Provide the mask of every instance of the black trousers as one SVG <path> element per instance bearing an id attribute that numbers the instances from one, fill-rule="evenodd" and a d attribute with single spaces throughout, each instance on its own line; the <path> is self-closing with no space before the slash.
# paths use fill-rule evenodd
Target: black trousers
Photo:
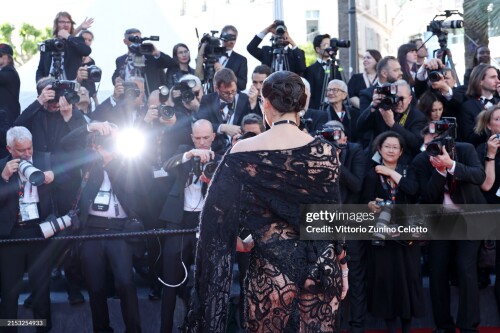
<path id="1" fill-rule="evenodd" d="M 459 296 L 459 301 L 456 325 L 462 331 L 476 332 L 480 321 L 479 300 L 479 291 L 477 277 L 477 258 L 480 241 L 474 241 L 458 240 L 454 241 L 446 240 L 436 240 L 429 243 L 429 264 L 430 290 L 433 312 L 434 321 L 438 329 L 455 330 L 455 325 L 450 308 L 450 265 L 454 265 L 457 276 Z"/>
<path id="2" fill-rule="evenodd" d="M 196 248 L 197 239 L 194 233 L 188 233 L 176 235 L 166 235 L 163 251 L 163 281 L 168 284 L 175 285 L 179 284 L 185 278 L 185 273 L 182 262 L 189 273 L 190 266 L 194 263 L 194 256 Z M 173 319 L 177 294 L 182 293 L 184 300 L 189 292 L 185 289 L 186 283 L 182 284 L 184 285 L 175 288 L 171 287 L 163 286 L 161 313 L 161 333 L 168 333 L 172 332 L 173 326 Z M 175 224 L 167 223 L 167 229 L 187 229 L 196 228 L 199 223 L 200 212 L 188 212 L 184 211 L 182 224 Z"/>
<path id="3" fill-rule="evenodd" d="M 367 271 L 366 248 L 370 244 L 369 241 L 355 240 L 350 240 L 345 242 L 347 243 L 347 248 L 350 258 L 348 265 L 349 269 L 348 281 L 349 283 L 349 291 L 347 296 L 349 308 L 349 316 L 350 318 L 349 323 L 352 333 L 362 333 L 365 329 L 365 317 L 367 310 Z"/>
<path id="4" fill-rule="evenodd" d="M 139 309 L 136 288 L 133 280 L 132 247 L 125 239 L 103 239 L 101 240 L 92 240 L 83 242 L 81 249 L 81 257 L 83 272 L 86 283 L 88 289 L 94 332 L 113 332 L 110 324 L 107 300 L 107 293 L 106 272 L 108 265 L 112 272 L 114 277 L 114 283 L 116 292 L 120 299 L 121 310 L 127 333 L 141 333 Z M 87 234 L 116 233 L 116 230 L 92 228 L 88 230 Z M 102 223 L 106 223 L 106 219 L 89 216 L 89 221 L 102 219 Z"/>
<path id="5" fill-rule="evenodd" d="M 37 327 L 36 332 L 48 332 L 52 328 L 50 301 L 50 291 L 49 286 L 51 274 L 51 267 L 48 254 L 46 250 L 47 242 L 25 242 L 23 243 L 14 243 L 2 244 L 0 247 L 0 258 L 1 290 L 2 297 L 0 305 L 0 318 L 5 319 L 15 319 L 18 315 L 18 300 L 22 287 L 22 282 L 25 270 L 27 269 L 29 281 L 29 286 L 33 299 L 33 319 L 45 319 L 48 325 L 44 327 Z M 30 227 L 21 227 L 15 226 L 11 234 L 11 238 L 37 238 L 42 236 L 41 232 L 37 224 Z M 0 332 L 11 333 L 17 332 L 17 327 L 0 327 Z"/>

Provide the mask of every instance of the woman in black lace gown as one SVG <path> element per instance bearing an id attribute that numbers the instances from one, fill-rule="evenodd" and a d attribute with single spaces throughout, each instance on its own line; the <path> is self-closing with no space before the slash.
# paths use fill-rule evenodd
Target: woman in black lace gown
<path id="1" fill-rule="evenodd" d="M 306 99 L 303 83 L 298 75 L 287 71 L 273 73 L 267 78 L 262 87 L 263 107 L 265 118 L 271 129 L 257 136 L 238 142 L 222 161 L 209 188 L 201 218 L 200 235 L 197 251 L 195 279 L 195 287 L 190 314 L 190 332 L 225 332 L 229 297 L 232 279 L 232 264 L 240 228 L 249 229 L 253 238 L 250 263 L 246 284 L 246 326 L 248 332 L 333 332 L 339 304 L 347 291 L 347 266 L 345 262 L 345 251 L 333 241 L 300 241 L 299 236 L 300 204 L 337 202 L 338 163 L 335 148 L 322 139 L 311 137 L 297 128 L 298 112 L 303 109 Z M 238 239 L 239 245 L 249 243 Z"/>

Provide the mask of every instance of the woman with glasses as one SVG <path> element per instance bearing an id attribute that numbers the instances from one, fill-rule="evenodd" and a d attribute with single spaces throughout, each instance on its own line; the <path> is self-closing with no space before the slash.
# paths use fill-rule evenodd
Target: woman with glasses
<path id="1" fill-rule="evenodd" d="M 329 82 L 326 93 L 329 105 L 327 109 L 328 115 L 328 121 L 340 121 L 343 125 L 345 129 L 345 133 L 351 142 L 357 142 L 359 137 L 356 132 L 356 123 L 359 116 L 359 110 L 349 106 L 345 102 L 348 94 L 347 90 L 348 88 L 344 81 L 335 79 Z"/>
<path id="2" fill-rule="evenodd" d="M 307 99 L 303 82 L 298 75 L 288 71 L 280 71 L 272 74 L 264 81 L 262 89 L 263 107 L 266 122 L 271 126 L 269 130 L 254 137 L 239 141 L 224 158 L 215 174 L 201 215 L 200 236 L 197 251 L 193 304 L 190 317 L 197 320 L 191 323 L 191 332 L 225 332 L 232 279 L 232 268 L 236 249 L 252 252 L 246 278 L 246 332 L 335 332 L 339 304 L 347 292 L 347 266 L 344 247 L 334 241 L 302 241 L 299 234 L 300 204 L 313 203 L 332 203 L 338 199 L 337 185 L 339 166 L 335 149 L 331 144 L 320 138 L 314 138 L 298 129 L 299 112 L 303 110 Z M 252 236 L 242 240 L 237 237 L 242 228 L 249 230 Z"/>
<path id="3" fill-rule="evenodd" d="M 374 141 L 374 159 L 379 161 L 366 174 L 361 203 L 368 203 L 368 207 L 375 216 L 375 227 L 370 254 L 368 270 L 368 310 L 376 317 L 384 319 L 389 333 L 396 333 L 399 326 L 397 322 L 399 316 L 402 333 L 410 333 L 410 326 L 412 317 L 423 315 L 424 304 L 420 265 L 420 247 L 417 242 L 394 240 L 390 240 L 395 234 L 389 228 L 395 225 L 410 225 L 409 221 L 398 219 L 410 204 L 414 203 L 418 188 L 418 184 L 414 174 L 407 164 L 411 161 L 404 157 L 405 142 L 402 136 L 392 131 L 386 131 L 376 137 Z"/>
<path id="4" fill-rule="evenodd" d="M 168 68 L 166 75 L 166 85 L 169 89 L 173 87 L 174 84 L 178 83 L 180 79 L 183 75 L 190 74 L 194 74 L 195 70 L 189 66 L 191 60 L 190 56 L 190 52 L 187 46 L 183 43 L 179 43 L 174 46 L 173 51 L 173 58 L 177 65 L 177 67 Z"/>

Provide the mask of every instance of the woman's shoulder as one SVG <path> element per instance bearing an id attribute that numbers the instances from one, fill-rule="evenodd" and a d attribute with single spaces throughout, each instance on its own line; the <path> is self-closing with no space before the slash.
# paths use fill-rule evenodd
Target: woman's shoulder
<path id="1" fill-rule="evenodd" d="M 253 152 L 266 152 L 275 151 L 277 152 L 295 150 L 306 149 L 312 145 L 317 144 L 322 141 L 317 138 L 311 137 L 308 135 L 302 139 L 295 141 L 295 145 L 292 143 L 288 142 L 284 145 L 280 145 L 273 142 L 273 136 L 265 132 L 260 135 L 237 142 L 233 147 L 230 152 L 230 154 L 238 153 Z"/>

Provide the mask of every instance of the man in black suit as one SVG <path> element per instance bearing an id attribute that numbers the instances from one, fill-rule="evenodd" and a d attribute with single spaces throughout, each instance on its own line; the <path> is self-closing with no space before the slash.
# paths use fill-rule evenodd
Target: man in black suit
<path id="1" fill-rule="evenodd" d="M 223 41 L 223 45 L 226 49 L 227 56 L 220 57 L 218 62 L 214 64 L 215 72 L 222 68 L 227 68 L 233 70 L 237 78 L 237 86 L 238 92 L 242 91 L 246 89 L 248 72 L 247 59 L 243 56 L 233 51 L 238 35 L 238 31 L 233 25 L 227 25 L 222 28 L 220 36 L 221 40 Z"/>
<path id="2" fill-rule="evenodd" d="M 115 84 L 118 77 L 121 77 L 124 81 L 128 81 L 132 77 L 138 76 L 144 78 L 145 82 L 145 93 L 148 97 L 150 92 L 165 84 L 165 68 L 175 68 L 179 65 L 171 57 L 161 52 L 152 44 L 146 43 L 152 45 L 153 53 L 144 55 L 137 50 L 137 43 L 133 43 L 129 38 L 141 38 L 142 35 L 139 29 L 133 28 L 125 30 L 123 42 L 128 47 L 128 53 L 121 56 L 116 59 L 116 68 L 112 76 L 112 83 Z"/>
<path id="3" fill-rule="evenodd" d="M 44 183 L 39 186 L 32 185 L 19 170 L 20 160 L 24 159 L 33 162 L 34 166 L 42 170 L 47 170 L 44 157 L 40 158 L 33 154 L 32 136 L 27 128 L 19 126 L 10 128 L 7 134 L 7 148 L 10 154 L 0 161 L 1 178 L 0 185 L 0 237 L 18 239 L 41 238 L 42 234 L 39 224 L 53 213 L 51 201 L 50 185 L 54 179 L 54 173 L 50 171 L 44 171 Z M 49 332 L 51 327 L 50 292 L 49 286 L 51 270 L 50 260 L 46 253 L 47 243 L 43 242 L 21 242 L 17 243 L 5 243 L 0 246 L 0 270 L 1 290 L 0 319 L 17 319 L 18 300 L 21 289 L 24 273 L 27 269 L 33 302 L 32 306 L 34 319 L 47 319 L 47 326 L 37 328 L 37 332 Z M 4 328 L 6 332 L 17 332 L 16 327 Z"/>
<path id="4" fill-rule="evenodd" d="M 306 68 L 304 51 L 299 48 L 298 47 L 288 33 L 286 29 L 282 35 L 276 35 L 276 20 L 274 23 L 267 27 L 261 32 L 257 34 L 247 46 L 247 50 L 251 55 L 262 63 L 272 68 L 273 72 L 281 70 L 287 70 L 302 75 Z M 273 46 L 264 46 L 260 49 L 259 46 L 262 41 L 270 31 L 273 35 Z M 282 51 L 282 54 L 275 54 L 274 51 Z"/>
<path id="5" fill-rule="evenodd" d="M 326 50 L 330 48 L 330 35 L 325 34 L 323 35 L 317 35 L 313 41 L 313 46 L 317 56 L 317 61 L 305 69 L 304 77 L 308 80 L 311 86 L 311 99 L 310 106 L 314 109 L 324 109 L 326 106 L 325 100 L 321 100 L 321 96 L 326 96 L 326 84 L 333 79 L 343 80 L 337 66 L 334 67 L 334 73 L 331 73 L 331 61 L 329 52 Z M 329 74 L 325 79 L 325 73 Z"/>
<path id="6" fill-rule="evenodd" d="M 407 149 L 412 157 L 418 153 L 422 144 L 421 131 L 426 126 L 426 119 L 422 112 L 411 105 L 412 98 L 411 89 L 408 83 L 402 79 L 394 83 L 397 87 L 397 91 L 395 99 L 397 99 L 392 107 L 381 103 L 385 96 L 381 94 L 374 93 L 372 104 L 363 111 L 360 115 L 357 122 L 357 132 L 362 133 L 372 129 L 374 137 L 385 131 L 390 130 L 394 131 L 402 135 L 406 143 Z"/>
<path id="7" fill-rule="evenodd" d="M 232 136 L 241 134 L 241 122 L 244 116 L 250 112 L 248 97 L 245 93 L 237 93 L 236 77 L 231 69 L 223 68 L 215 73 L 214 82 L 216 92 L 203 96 L 201 101 L 200 110 L 196 116 L 197 119 L 205 119 L 211 121 L 215 133 L 217 133 L 216 138 L 216 146 L 220 149 L 226 148 L 230 145 Z"/>
<path id="8" fill-rule="evenodd" d="M 78 69 L 82 63 L 82 58 L 91 54 L 91 48 L 87 45 L 82 37 L 73 36 L 71 33 L 73 30 L 73 23 L 69 17 L 65 16 L 61 16 L 57 19 L 56 28 L 53 33 L 54 40 L 45 41 L 45 49 L 40 52 L 40 59 L 36 75 L 36 82 L 45 77 L 52 76 L 58 79 L 72 80 L 76 79 Z M 49 48 L 48 44 L 56 39 L 63 44 L 63 48 L 59 50 L 54 47 Z"/>
<path id="9" fill-rule="evenodd" d="M 194 145 L 183 145 L 179 147 L 177 154 L 164 163 L 164 168 L 174 180 L 164 204 L 159 219 L 163 221 L 167 229 L 192 229 L 198 226 L 200 213 L 203 208 L 206 191 L 211 177 L 201 170 L 207 170 L 208 163 L 213 163 L 217 158 L 211 147 L 215 137 L 210 121 L 200 119 L 193 124 L 191 137 Z M 180 293 L 185 300 L 188 293 L 184 290 L 189 268 L 194 263 L 194 254 L 197 239 L 195 233 L 168 236 L 163 249 L 163 280 L 166 285 L 163 289 L 161 316 L 161 333 L 172 332 L 174 311 L 176 302 L 176 295 Z"/>
<path id="10" fill-rule="evenodd" d="M 85 149 L 76 167 L 81 171 L 85 178 L 85 183 L 82 188 L 78 203 L 82 232 L 86 234 L 96 234 L 119 233 L 124 230 L 127 222 L 138 216 L 145 193 L 139 172 L 142 172 L 133 159 L 126 159 L 114 150 L 113 142 L 117 129 L 108 123 L 94 122 L 76 129 L 63 138 L 62 143 L 63 148 L 70 152 L 76 149 Z M 80 251 L 83 271 L 90 299 L 93 328 L 94 332 L 111 332 L 107 301 L 106 282 L 106 274 L 110 267 L 113 274 L 115 290 L 120 299 L 123 320 L 127 332 L 141 332 L 138 301 L 133 275 L 133 267 L 132 260 L 135 246 L 127 239 L 104 239 L 83 241 Z"/>
<path id="11" fill-rule="evenodd" d="M 19 95 L 20 89 L 20 78 L 14 66 L 13 54 L 13 50 L 11 46 L 7 44 L 1 43 L 0 46 L 0 158 L 5 157 L 8 153 L 6 149 L 6 145 L 5 136 L 7 131 L 12 125 L 20 113 Z"/>
<path id="12" fill-rule="evenodd" d="M 258 65 L 254 70 L 252 74 L 252 82 L 250 87 L 247 93 L 249 98 L 250 108 L 251 112 L 263 117 L 262 108 L 261 103 L 262 105 L 261 91 L 263 82 L 272 72 L 271 68 L 266 65 Z"/>
<path id="13" fill-rule="evenodd" d="M 432 240 L 429 244 L 430 289 L 434 321 L 436 325 L 435 333 L 448 333 L 455 332 L 455 325 L 450 308 L 450 266 L 455 266 L 458 283 L 459 304 L 456 325 L 463 332 L 478 332 L 477 328 L 480 320 L 478 283 L 477 276 L 477 255 L 480 242 L 467 240 Z M 422 152 L 412 161 L 411 166 L 415 170 L 421 191 L 421 204 L 443 204 L 443 208 L 455 204 L 481 204 L 486 203 L 479 186 L 484 182 L 485 174 L 482 164 L 478 159 L 475 149 L 471 144 L 457 142 L 453 150 L 449 153 L 444 145 L 440 154 L 436 156 L 429 156 L 426 152 Z M 436 227 L 446 227 L 452 223 L 451 219 L 460 219 L 460 213 L 438 218 Z M 424 128 L 424 146 L 443 133 L 430 134 L 428 128 Z"/>

